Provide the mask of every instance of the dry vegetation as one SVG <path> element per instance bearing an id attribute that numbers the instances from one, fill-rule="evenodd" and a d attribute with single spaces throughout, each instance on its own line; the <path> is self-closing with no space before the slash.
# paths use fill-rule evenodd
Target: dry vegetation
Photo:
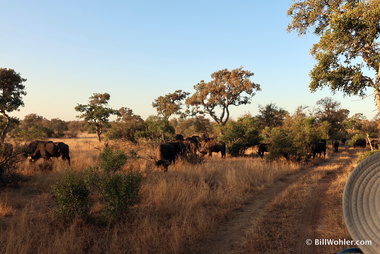
<path id="1" fill-rule="evenodd" d="M 133 208 L 124 220 L 112 225 L 101 224 L 94 218 L 102 208 L 98 205 L 94 205 L 91 211 L 92 217 L 87 221 L 76 220 L 71 224 L 65 224 L 57 219 L 55 212 L 57 207 L 54 201 L 51 186 L 59 175 L 69 169 L 66 163 L 55 159 L 46 167 L 42 161 L 33 166 L 26 162 L 21 162 L 19 173 L 25 177 L 17 186 L 12 186 L 2 189 L 0 195 L 0 239 L 1 253 L 193 253 L 198 251 L 200 243 L 211 234 L 218 224 L 224 221 L 237 209 L 242 208 L 247 200 L 251 200 L 263 190 L 285 176 L 300 170 L 302 166 L 283 162 L 272 163 L 256 158 L 233 158 L 221 159 L 219 154 L 213 158 L 205 160 L 204 164 L 192 165 L 182 162 L 170 167 L 168 173 L 159 172 L 149 158 L 154 152 L 138 147 L 125 145 L 125 150 L 132 149 L 141 154 L 143 158 L 130 160 L 126 168 L 132 167 L 143 172 L 144 178 L 140 192 L 141 202 Z M 292 186 L 283 194 L 274 199 L 272 208 L 282 211 L 277 214 L 283 219 L 268 222 L 268 229 L 255 227 L 248 237 L 249 241 L 244 248 L 250 250 L 257 249 L 259 253 L 278 253 L 275 248 L 272 252 L 267 251 L 273 238 L 292 237 L 300 237 L 297 233 L 286 229 L 292 227 L 289 217 L 296 216 L 297 200 L 312 196 L 302 185 L 314 185 L 324 176 L 317 171 L 313 178 L 306 179 L 300 184 Z M 70 146 L 73 171 L 80 172 L 90 166 L 95 165 L 99 152 L 99 144 L 93 136 L 62 140 Z M 327 208 L 336 205 L 334 200 L 340 198 L 340 190 L 346 179 L 339 177 L 329 192 L 331 196 L 335 195 L 331 202 L 324 205 L 329 212 L 324 215 L 330 217 L 329 221 L 336 221 L 343 228 L 339 210 Z M 281 228 L 276 236 L 267 236 L 273 233 L 270 228 Z M 323 224 L 317 229 L 325 232 L 324 228 L 332 226 Z M 277 246 L 279 250 L 290 246 Z M 263 246 L 256 246 L 259 241 Z M 349 177 L 347 172 L 343 177 Z"/>
<path id="2" fill-rule="evenodd" d="M 247 250 L 255 250 L 251 253 L 335 253 L 352 246 L 335 246 L 331 245 L 317 246 L 313 244 L 309 246 L 305 244 L 306 239 L 342 239 L 350 240 L 351 238 L 345 226 L 342 211 L 342 197 L 344 186 L 351 172 L 355 165 L 353 161 L 353 152 L 346 150 L 343 155 L 334 159 L 332 163 L 324 162 L 311 168 L 308 173 L 302 176 L 291 184 L 285 191 L 278 195 L 267 205 L 265 213 L 267 215 L 262 217 L 252 225 L 247 233 L 247 237 L 244 243 L 240 248 L 240 253 L 247 253 Z"/>
<path id="3" fill-rule="evenodd" d="M 228 159 L 213 158 L 200 165 L 191 165 L 183 162 L 169 168 L 169 172 L 165 174 L 156 170 L 151 160 L 146 156 L 153 151 L 141 152 L 141 148 L 132 147 L 142 153 L 144 158 L 130 161 L 127 167 L 132 166 L 144 172 L 144 179 L 141 191 L 141 203 L 135 207 L 124 221 L 112 226 L 100 225 L 90 220 L 85 222 L 77 220 L 71 225 L 66 225 L 56 219 L 55 214 L 56 207 L 52 195 L 51 186 L 57 177 L 69 168 L 65 162 L 54 159 L 50 162 L 38 162 L 34 165 L 22 161 L 19 172 L 27 178 L 16 187 L 9 187 L 2 190 L 0 197 L 1 234 L 0 243 L 5 253 L 79 253 L 83 252 L 100 253 L 143 253 L 162 252 L 175 253 L 195 250 L 197 243 L 205 237 L 213 227 L 225 219 L 231 211 L 243 205 L 246 199 L 284 175 L 299 169 L 297 165 L 282 163 L 267 163 L 263 160 L 250 158 Z M 70 146 L 73 169 L 79 172 L 86 168 L 95 164 L 99 151 L 99 145 L 94 137 L 80 137 L 82 138 L 62 140 Z M 96 214 L 100 208 L 95 205 L 91 213 Z"/>

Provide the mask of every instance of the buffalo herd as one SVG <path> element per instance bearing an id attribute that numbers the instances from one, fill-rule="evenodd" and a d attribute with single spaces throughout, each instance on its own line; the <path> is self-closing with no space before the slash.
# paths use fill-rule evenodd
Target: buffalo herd
<path id="1" fill-rule="evenodd" d="M 158 160 L 156 160 L 156 165 L 163 168 L 166 173 L 169 165 L 175 164 L 176 160 L 180 158 L 186 158 L 186 156 L 199 154 L 204 157 L 207 153 L 210 158 L 213 153 L 220 153 L 222 158 L 226 158 L 226 143 L 210 138 L 204 138 L 202 139 L 198 136 L 194 136 L 185 138 L 181 135 L 176 135 L 175 141 L 160 144 L 157 149 L 157 154 Z M 321 139 L 316 142 L 313 142 L 306 146 L 310 147 L 307 158 L 326 158 L 327 142 L 325 139 Z M 364 139 L 357 139 L 352 146 L 356 147 L 361 147 L 365 148 L 367 144 L 371 145 L 372 149 L 379 149 L 379 140 L 373 140 L 369 143 Z M 265 153 L 270 152 L 271 143 L 260 143 L 255 146 L 259 157 L 263 158 Z M 332 140 L 331 145 L 332 151 L 337 152 L 342 144 L 344 147 L 347 140 L 348 139 L 344 138 L 340 140 Z M 287 159 L 290 157 L 284 154 L 284 158 Z"/>
<path id="2" fill-rule="evenodd" d="M 185 138 L 181 135 L 176 135 L 175 140 L 166 143 L 158 144 L 156 155 L 156 165 L 167 172 L 169 165 L 175 164 L 178 159 L 184 159 L 199 154 L 204 157 L 207 153 L 210 158 L 213 153 L 220 153 L 222 158 L 226 158 L 226 145 L 224 142 L 211 138 L 204 138 L 202 139 L 198 136 L 193 136 Z M 53 157 L 59 158 L 60 157 L 70 165 L 70 159 L 69 146 L 63 142 L 43 141 L 36 140 L 25 146 L 23 155 L 26 157 L 30 157 L 30 162 L 34 162 L 42 158 L 45 160 L 49 160 Z M 325 158 L 326 152 L 326 140 L 321 139 L 317 142 L 312 143 L 310 146 L 310 158 L 321 157 Z M 369 143 L 364 139 L 359 139 L 354 142 L 353 146 L 354 148 L 359 147 L 365 148 L 368 143 L 372 149 L 379 149 L 379 140 L 373 140 Z M 271 143 L 259 143 L 257 146 L 257 153 L 259 157 L 263 158 L 265 153 L 270 151 Z M 332 150 L 337 153 L 340 145 L 341 144 L 345 144 L 346 139 L 340 141 L 336 140 L 332 142 Z M 8 152 L 12 153 L 13 146 L 7 143 L 3 143 L 2 148 L 2 153 Z"/>
<path id="3" fill-rule="evenodd" d="M 211 158 L 213 152 L 220 153 L 222 158 L 225 158 L 226 154 L 226 146 L 224 142 L 218 141 L 214 139 L 206 139 L 202 141 L 198 136 L 194 136 L 185 138 L 181 135 L 176 135 L 175 140 L 171 142 L 165 143 L 160 144 L 157 149 L 157 154 L 158 160 L 156 161 L 156 165 L 163 168 L 165 172 L 168 170 L 168 166 L 175 163 L 178 158 L 186 158 L 187 156 L 196 155 L 198 151 L 202 156 L 208 154 Z"/>

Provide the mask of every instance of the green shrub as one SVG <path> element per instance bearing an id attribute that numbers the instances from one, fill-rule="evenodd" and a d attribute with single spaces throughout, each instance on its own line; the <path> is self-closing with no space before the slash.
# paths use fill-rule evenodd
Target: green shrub
<path id="1" fill-rule="evenodd" d="M 288 159 L 294 157 L 294 158 L 299 156 L 298 153 L 298 149 L 294 147 L 294 141 L 291 136 L 290 136 L 282 129 L 278 127 L 276 127 L 271 130 L 270 134 L 271 138 L 270 140 L 272 145 L 268 148 L 270 152 L 267 158 L 270 160 L 276 160 L 284 157 Z"/>
<path id="2" fill-rule="evenodd" d="M 105 148 L 101 154 L 99 156 L 99 164 L 100 168 L 104 170 L 107 173 L 115 172 L 120 170 L 125 164 L 127 160 L 127 156 L 124 151 L 125 150 L 118 149 L 120 150 L 112 150 L 109 148 Z"/>
<path id="3" fill-rule="evenodd" d="M 18 163 L 17 153 L 13 152 L 13 146 L 9 144 L 5 143 L 4 144 L 0 144 L 0 185 L 5 182 L 9 181 L 10 177 L 14 174 L 13 173 L 17 168 L 17 161 Z"/>
<path id="4" fill-rule="evenodd" d="M 361 133 L 360 134 L 356 134 L 349 140 L 348 145 L 351 147 L 353 147 L 355 143 L 358 139 L 365 139 L 367 141 L 365 134 Z"/>
<path id="5" fill-rule="evenodd" d="M 257 120 L 250 116 L 245 116 L 240 118 L 236 121 L 229 121 L 222 129 L 222 134 L 219 138 L 219 140 L 225 142 L 226 144 L 227 151 L 230 155 L 235 156 L 243 155 L 245 151 L 248 147 L 254 146 L 262 140 L 260 136 L 259 137 L 259 132 L 257 126 Z"/>
<path id="6" fill-rule="evenodd" d="M 142 175 L 139 171 L 118 172 L 125 163 L 127 155 L 121 150 L 113 150 L 106 148 L 102 153 L 99 159 L 100 161 L 98 166 L 85 170 L 84 176 L 79 175 L 69 172 L 59 177 L 56 183 L 52 187 L 56 201 L 59 207 L 58 213 L 66 222 L 70 222 L 77 218 L 87 219 L 92 203 L 90 199 L 90 195 L 95 198 L 94 202 L 100 202 L 103 206 L 103 214 L 108 222 L 113 222 L 121 218 L 122 215 L 128 213 L 130 207 L 136 204 L 139 200 L 139 192 L 142 179 Z"/>
<path id="7" fill-rule="evenodd" d="M 58 178 L 57 182 L 52 187 L 54 194 L 54 198 L 59 207 L 58 214 L 62 217 L 65 222 L 70 222 L 76 218 L 86 219 L 89 213 L 91 205 L 90 199 L 89 197 L 90 193 L 89 189 L 84 180 L 84 178 L 71 172 L 68 172 Z"/>
<path id="8" fill-rule="evenodd" d="M 102 200 L 101 201 L 104 205 L 103 213 L 110 222 L 120 217 L 128 212 L 130 207 L 134 205 L 138 202 L 139 192 L 142 179 L 141 173 L 136 171 L 132 171 L 125 173 L 120 173 L 103 177 L 99 183 L 99 187 L 101 195 Z"/>
<path id="9" fill-rule="evenodd" d="M 99 168 L 94 168 L 89 170 L 86 178 L 88 183 L 93 186 L 95 191 L 98 191 L 98 196 L 100 197 L 100 201 L 104 206 L 103 213 L 108 221 L 111 222 L 119 218 L 128 212 L 130 206 L 132 206 L 138 202 L 138 196 L 142 179 L 141 173 L 137 171 L 119 172 L 127 161 L 127 156 L 123 150 L 113 150 L 109 148 L 105 148 L 99 157 Z M 133 152 L 130 156 L 134 156 Z"/>
<path id="10" fill-rule="evenodd" d="M 356 162 L 359 163 L 368 157 L 374 154 L 379 152 L 379 150 L 372 150 L 374 151 L 369 151 L 361 153 L 359 155 Z"/>

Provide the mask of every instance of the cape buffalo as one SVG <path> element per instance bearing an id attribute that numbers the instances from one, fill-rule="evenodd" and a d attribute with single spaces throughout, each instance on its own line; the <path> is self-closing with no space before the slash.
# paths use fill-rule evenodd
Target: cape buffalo
<path id="1" fill-rule="evenodd" d="M 268 150 L 270 145 L 271 144 L 263 143 L 261 144 L 259 144 L 257 154 L 258 152 L 258 154 L 262 159 L 264 155 L 264 153 L 270 151 Z"/>
<path id="2" fill-rule="evenodd" d="M 69 165 L 70 165 L 69 147 L 68 145 L 62 142 L 55 142 L 54 144 L 56 145 L 58 156 L 55 157 L 60 157 L 60 155 L 63 160 L 67 160 Z"/>
<path id="3" fill-rule="evenodd" d="M 168 166 L 172 164 L 171 163 L 169 160 L 163 160 L 161 159 L 157 161 L 156 164 L 157 167 L 163 167 L 164 172 L 167 172 L 168 170 Z"/>
<path id="4" fill-rule="evenodd" d="M 186 156 L 187 150 L 187 148 L 185 144 L 183 143 L 185 142 L 179 141 L 175 141 L 167 143 L 169 144 L 174 148 L 175 156 L 178 157 L 182 157 Z"/>
<path id="5" fill-rule="evenodd" d="M 184 138 L 183 135 L 179 134 L 178 133 L 175 137 L 176 142 L 181 142 L 185 144 L 187 150 L 185 151 L 195 155 L 197 151 L 198 149 L 199 151 L 199 145 L 198 136 L 195 136 Z"/>
<path id="6" fill-rule="evenodd" d="M 200 152 L 201 153 L 204 155 L 208 153 L 210 158 L 211 156 L 212 158 L 212 152 L 221 152 L 221 157 L 224 158 L 225 158 L 226 154 L 226 147 L 225 143 L 220 141 L 214 140 L 211 140 L 203 142 L 201 147 Z"/>
<path id="7" fill-rule="evenodd" d="M 168 168 L 169 165 L 174 164 L 177 158 L 180 157 L 184 157 L 186 154 L 187 149 L 185 144 L 183 142 L 179 141 L 174 141 L 176 142 L 172 142 L 161 144 L 159 145 L 157 151 L 158 160 L 155 164 L 159 167 L 163 167 L 165 172 L 167 172 Z"/>
<path id="8" fill-rule="evenodd" d="M 371 144 L 372 148 L 378 150 L 379 148 L 379 141 L 377 140 L 371 140 Z"/>
<path id="9" fill-rule="evenodd" d="M 33 162 L 37 161 L 38 159 L 43 158 L 44 160 L 48 160 L 52 157 L 62 157 L 63 160 L 67 160 L 69 165 L 71 165 L 70 161 L 69 150 L 69 146 L 63 142 L 59 142 L 55 143 L 51 141 L 32 141 L 28 146 L 26 150 L 26 154 L 30 155 L 31 157 L 30 161 Z"/>
<path id="10" fill-rule="evenodd" d="M 364 139 L 357 139 L 354 143 L 354 148 L 359 147 L 365 148 L 366 146 L 366 140 Z"/>
<path id="11" fill-rule="evenodd" d="M 160 144 L 158 147 L 157 153 L 159 160 L 166 160 L 173 164 L 174 160 L 175 162 L 176 156 L 173 146 L 170 144 L 166 143 L 164 144 Z"/>
<path id="12" fill-rule="evenodd" d="M 316 154 L 320 154 L 319 155 L 320 158 L 323 152 L 323 156 L 325 159 L 326 151 L 326 145 L 323 141 L 319 141 L 319 142 L 314 143 L 311 145 L 311 149 L 312 157 L 315 158 Z"/>
<path id="13" fill-rule="evenodd" d="M 340 146 L 339 141 L 338 142 L 337 140 L 333 142 L 332 145 L 332 146 L 334 150 L 334 152 L 338 152 L 339 144 Z"/>
<path id="14" fill-rule="evenodd" d="M 183 141 L 187 147 L 187 148 L 190 153 L 195 155 L 199 149 L 199 144 L 198 137 L 196 136 L 191 136 L 193 137 L 188 137 Z"/>

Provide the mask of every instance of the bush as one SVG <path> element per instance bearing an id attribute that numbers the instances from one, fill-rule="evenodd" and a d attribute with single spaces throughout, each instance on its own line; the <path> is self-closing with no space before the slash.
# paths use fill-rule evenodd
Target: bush
<path id="1" fill-rule="evenodd" d="M 359 139 L 365 139 L 367 141 L 365 134 L 361 134 L 363 133 L 359 134 L 356 134 L 349 140 L 348 145 L 351 147 L 353 147 L 355 142 Z"/>
<path id="2" fill-rule="evenodd" d="M 12 176 L 12 171 L 16 170 L 17 158 L 16 153 L 13 152 L 13 147 L 11 144 L 3 143 L 5 144 L 0 144 L 0 185 L 8 179 L 9 181 L 9 177 Z"/>
<path id="3" fill-rule="evenodd" d="M 293 142 L 294 142 L 291 136 L 288 135 L 285 131 L 278 127 L 276 127 L 271 130 L 270 134 L 271 140 L 270 138 L 271 144 L 271 145 L 269 149 L 270 152 L 268 156 L 269 160 L 276 160 L 281 158 L 284 157 L 287 159 L 295 157 L 298 157 L 298 149 L 294 147 Z"/>
<path id="4" fill-rule="evenodd" d="M 240 118 L 236 121 L 230 121 L 222 128 L 223 135 L 220 136 L 219 140 L 226 143 L 227 148 L 227 152 L 233 156 L 243 155 L 245 151 L 248 147 L 254 146 L 262 140 L 260 136 L 259 137 L 259 132 L 257 128 L 257 122 L 254 117 L 249 116 L 245 116 Z"/>
<path id="5" fill-rule="evenodd" d="M 127 156 L 124 151 L 125 150 L 118 149 L 120 150 L 112 150 L 109 148 L 105 148 L 101 154 L 99 156 L 99 164 L 100 168 L 104 170 L 107 173 L 115 172 L 120 170 L 125 164 L 127 160 Z"/>
<path id="6" fill-rule="evenodd" d="M 54 197 L 59 207 L 58 213 L 62 217 L 65 222 L 70 222 L 76 218 L 86 219 L 89 213 L 91 205 L 89 197 L 90 193 L 89 189 L 84 180 L 84 178 L 71 172 L 67 172 L 67 173 L 60 177 L 57 181 L 52 187 L 54 193 Z"/>
<path id="7" fill-rule="evenodd" d="M 134 205 L 138 202 L 138 196 L 142 179 L 142 176 L 140 172 L 132 171 L 130 172 L 106 176 L 99 182 L 99 186 L 102 199 L 101 201 L 104 205 L 103 213 L 106 217 L 108 221 L 112 221 L 120 217 L 128 212 L 130 207 Z"/>
<path id="8" fill-rule="evenodd" d="M 127 160 L 127 156 L 123 150 L 112 150 L 109 148 L 105 148 L 99 157 L 99 168 L 106 174 L 101 174 L 98 170 L 92 178 L 97 180 L 92 183 L 100 190 L 101 202 L 105 205 L 103 212 L 108 220 L 111 221 L 128 212 L 129 207 L 133 205 L 137 202 L 142 176 L 140 172 L 132 171 L 125 173 L 115 173 L 118 171 L 124 166 Z"/>
<path id="9" fill-rule="evenodd" d="M 99 157 L 99 165 L 95 167 L 86 170 L 84 177 L 68 172 L 58 179 L 56 184 L 52 186 L 55 195 L 55 199 L 59 206 L 59 213 L 65 222 L 69 222 L 78 217 L 85 219 L 88 217 L 91 206 L 90 195 L 103 205 L 103 214 L 108 222 L 113 222 L 128 212 L 130 207 L 136 204 L 139 200 L 139 192 L 142 179 L 142 175 L 139 171 L 118 172 L 124 165 L 127 159 L 123 150 L 112 150 L 106 147 Z"/>
<path id="10" fill-rule="evenodd" d="M 359 155 L 356 162 L 359 164 L 362 161 L 368 157 L 374 154 L 379 152 L 379 150 L 372 150 L 374 151 L 369 151 L 361 153 Z"/>
<path id="11" fill-rule="evenodd" d="M 328 122 L 317 123 L 314 118 L 310 117 L 309 118 L 297 117 L 296 116 L 285 119 L 283 127 L 276 127 L 271 129 L 267 127 L 263 131 L 263 135 L 267 137 L 269 142 L 271 145 L 269 149 L 270 155 L 267 157 L 274 160 L 284 157 L 289 160 L 298 161 L 306 160 L 310 155 L 312 143 L 317 142 L 321 139 L 327 139 L 329 138 L 325 131 L 328 127 Z"/>

